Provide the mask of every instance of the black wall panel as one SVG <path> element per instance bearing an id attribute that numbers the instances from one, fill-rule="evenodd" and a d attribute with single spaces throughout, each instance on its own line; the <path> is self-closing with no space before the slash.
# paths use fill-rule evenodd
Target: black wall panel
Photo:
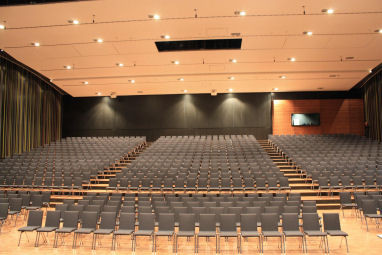
<path id="1" fill-rule="evenodd" d="M 146 135 L 150 141 L 162 135 L 180 135 L 235 134 L 253 134 L 259 139 L 265 139 L 271 131 L 271 93 L 252 93 L 250 94 L 221 94 L 215 97 L 206 94 L 190 95 L 130 96 L 120 97 L 113 99 L 106 97 L 76 98 L 64 96 L 63 136 L 96 136 L 119 135 Z"/>

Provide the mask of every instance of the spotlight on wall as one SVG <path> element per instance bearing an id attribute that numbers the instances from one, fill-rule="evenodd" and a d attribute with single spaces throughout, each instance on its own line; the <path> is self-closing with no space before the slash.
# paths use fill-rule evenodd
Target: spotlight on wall
<path id="1" fill-rule="evenodd" d="M 311 31 L 304 31 L 303 34 L 308 36 L 312 36 L 313 34 L 313 32 Z"/>
<path id="2" fill-rule="evenodd" d="M 40 43 L 38 42 L 33 42 L 30 44 L 36 47 L 39 47 L 40 45 Z"/>
<path id="3" fill-rule="evenodd" d="M 0 30 L 4 30 L 6 28 L 4 24 L 0 24 Z"/>
<path id="4" fill-rule="evenodd" d="M 90 83 L 88 81 L 84 81 L 82 82 L 84 85 L 88 85 Z"/>
<path id="5" fill-rule="evenodd" d="M 238 16 L 246 16 L 246 11 L 240 10 L 242 11 L 235 11 L 234 14 Z"/>
<path id="6" fill-rule="evenodd" d="M 218 94 L 216 89 L 212 89 L 211 92 L 211 96 L 217 96 L 217 94 Z"/>
<path id="7" fill-rule="evenodd" d="M 97 96 L 101 96 L 103 94 L 100 92 L 96 92 L 96 93 Z"/>
<path id="8" fill-rule="evenodd" d="M 68 20 L 68 23 L 72 24 L 77 25 L 80 23 L 79 20 L 75 19 L 71 19 L 73 20 Z"/>
<path id="9" fill-rule="evenodd" d="M 322 9 L 321 12 L 329 14 L 333 14 L 334 13 L 334 9 L 330 9 L 332 8 L 328 9 Z"/>
<path id="10" fill-rule="evenodd" d="M 117 63 L 115 64 L 119 67 L 123 67 L 125 65 L 122 63 Z"/>
<path id="11" fill-rule="evenodd" d="M 68 70 L 72 69 L 72 66 L 69 65 L 65 65 L 64 68 Z"/>
<path id="12" fill-rule="evenodd" d="M 235 59 L 229 59 L 229 61 L 233 63 L 237 63 L 237 60 Z"/>
<path id="13" fill-rule="evenodd" d="M 161 38 L 164 39 L 169 39 L 172 37 L 169 35 L 161 35 Z"/>
<path id="14" fill-rule="evenodd" d="M 295 57 L 291 57 L 286 60 L 288 60 L 292 62 L 295 62 L 296 60 L 296 58 Z"/>
<path id="15" fill-rule="evenodd" d="M 98 43 L 102 43 L 105 41 L 101 38 L 95 38 L 94 41 Z"/>
<path id="16" fill-rule="evenodd" d="M 158 20 L 160 19 L 160 15 L 158 14 L 150 14 L 149 13 L 148 18 Z"/>

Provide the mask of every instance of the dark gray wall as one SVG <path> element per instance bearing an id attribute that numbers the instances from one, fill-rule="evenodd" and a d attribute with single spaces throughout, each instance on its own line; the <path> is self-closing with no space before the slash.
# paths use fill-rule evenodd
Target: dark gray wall
<path id="1" fill-rule="evenodd" d="M 74 98 L 65 95 L 63 107 L 63 137 L 70 136 L 100 136 L 123 135 L 146 135 L 150 141 L 162 135 L 196 135 L 219 134 L 253 134 L 259 139 L 265 139 L 271 132 L 271 93 L 252 93 L 250 94 L 221 94 L 215 97 L 206 94 L 190 95 L 134 96 L 119 97 L 115 100 L 108 97 Z"/>

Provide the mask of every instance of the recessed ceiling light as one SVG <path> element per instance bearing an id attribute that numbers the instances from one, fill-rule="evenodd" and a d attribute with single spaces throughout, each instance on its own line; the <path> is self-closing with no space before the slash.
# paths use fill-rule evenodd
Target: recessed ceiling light
<path id="1" fill-rule="evenodd" d="M 160 19 L 160 15 L 156 14 L 149 14 L 148 17 L 152 19 L 159 20 Z"/>
<path id="2" fill-rule="evenodd" d="M 278 88 L 273 88 L 272 90 L 276 91 L 280 90 Z"/>
<path id="3" fill-rule="evenodd" d="M 83 82 L 84 85 L 88 85 L 90 83 L 87 81 L 83 81 Z"/>
<path id="4" fill-rule="evenodd" d="M 369 69 L 369 73 L 372 73 L 372 69 Z"/>
<path id="5" fill-rule="evenodd" d="M 284 75 L 279 76 L 280 79 L 284 79 L 288 78 Z"/>
<path id="6" fill-rule="evenodd" d="M 98 43 L 102 43 L 105 41 L 101 38 L 97 38 L 93 40 Z"/>
<path id="7" fill-rule="evenodd" d="M 290 61 L 293 62 L 297 61 L 296 60 L 296 58 L 292 57 L 287 59 Z"/>
<path id="8" fill-rule="evenodd" d="M 237 60 L 235 59 L 230 59 L 229 61 L 233 63 L 237 63 Z"/>
<path id="9" fill-rule="evenodd" d="M 181 81 L 184 81 L 184 78 L 180 78 L 177 80 Z"/>
<path id="10" fill-rule="evenodd" d="M 182 91 L 185 93 L 187 93 L 189 91 L 185 89 L 185 90 Z"/>
<path id="11" fill-rule="evenodd" d="M 32 46 L 39 47 L 40 45 L 40 43 L 38 42 L 34 42 L 30 44 L 34 45 Z"/>
<path id="12" fill-rule="evenodd" d="M 246 15 L 246 11 L 242 11 L 244 10 L 240 11 L 235 11 L 234 14 L 236 15 L 245 16 Z"/>
<path id="13" fill-rule="evenodd" d="M 68 65 L 65 65 L 64 68 L 70 70 L 68 69 L 72 69 L 72 66 Z"/>
<path id="14" fill-rule="evenodd" d="M 378 29 L 373 32 L 382 33 L 382 29 Z M 3 29 L 5 28 L 1 28 L 1 27 L 0 25 L 0 29 Z"/>
<path id="15" fill-rule="evenodd" d="M 241 36 L 241 33 L 237 32 L 233 32 L 235 33 L 231 33 L 231 36 L 236 36 L 237 37 Z"/>
<path id="16" fill-rule="evenodd" d="M 80 23 L 79 20 L 75 19 L 71 20 L 68 20 L 68 23 L 72 24 L 77 25 Z"/>
<path id="17" fill-rule="evenodd" d="M 230 80 L 235 80 L 235 77 L 231 76 L 227 78 Z"/>
<path id="18" fill-rule="evenodd" d="M 305 35 L 312 36 L 313 34 L 313 32 L 311 31 L 304 31 L 303 34 Z"/>
<path id="19" fill-rule="evenodd" d="M 100 92 L 96 92 L 96 96 L 97 95 L 99 96 L 103 94 Z"/>
<path id="20" fill-rule="evenodd" d="M 229 92 L 233 92 L 233 89 L 231 88 L 228 89 Z"/>
<path id="21" fill-rule="evenodd" d="M 125 65 L 122 63 L 117 63 L 115 64 L 119 67 L 123 67 Z"/>
<path id="22" fill-rule="evenodd" d="M 4 24 L 0 24 L 0 30 L 4 30 L 5 29 L 5 25 Z"/>
<path id="23" fill-rule="evenodd" d="M 169 35 L 161 35 L 161 38 L 164 39 L 169 39 L 172 37 Z"/>
<path id="24" fill-rule="evenodd" d="M 181 63 L 177 60 L 174 61 L 172 61 L 173 64 L 178 65 Z"/>
<path id="25" fill-rule="evenodd" d="M 48 80 L 51 82 L 53 82 L 53 79 Z"/>
<path id="26" fill-rule="evenodd" d="M 132 80 L 128 80 L 128 82 L 134 84 L 135 82 L 135 80 L 133 78 Z"/>
<path id="27" fill-rule="evenodd" d="M 320 10 L 324 13 L 331 14 L 335 13 L 334 12 L 334 10 L 330 8 L 331 9 L 324 9 Z"/>

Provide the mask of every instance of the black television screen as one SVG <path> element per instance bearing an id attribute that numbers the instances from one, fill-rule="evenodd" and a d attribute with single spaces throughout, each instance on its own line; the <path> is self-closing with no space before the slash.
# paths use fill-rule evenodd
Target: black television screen
<path id="1" fill-rule="evenodd" d="M 299 114 L 295 113 L 291 115 L 292 126 L 319 126 L 320 124 L 320 114 L 318 113 L 309 113 Z"/>

